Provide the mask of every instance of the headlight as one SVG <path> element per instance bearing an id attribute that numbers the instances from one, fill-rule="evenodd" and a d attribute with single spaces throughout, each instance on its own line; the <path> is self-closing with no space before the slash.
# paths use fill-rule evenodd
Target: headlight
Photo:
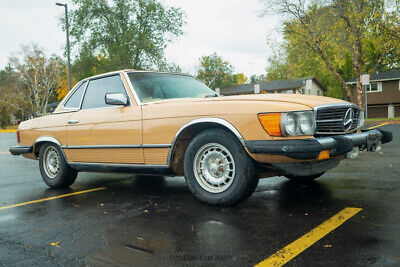
<path id="1" fill-rule="evenodd" d="M 293 113 L 284 113 L 281 120 L 281 132 L 286 136 L 291 136 L 296 135 L 298 123 L 297 125 L 297 116 Z"/>
<path id="2" fill-rule="evenodd" d="M 298 122 L 299 120 L 299 129 L 300 129 L 302 134 L 309 135 L 313 135 L 315 131 L 314 115 L 310 112 L 305 112 L 299 115 L 299 117 Z"/>
<path id="3" fill-rule="evenodd" d="M 277 113 L 273 113 L 259 114 L 258 116 L 261 124 L 268 134 L 272 136 L 291 136 L 310 135 L 314 135 L 316 126 L 315 124 L 314 113 L 313 111 L 300 111 L 298 112 Z"/>

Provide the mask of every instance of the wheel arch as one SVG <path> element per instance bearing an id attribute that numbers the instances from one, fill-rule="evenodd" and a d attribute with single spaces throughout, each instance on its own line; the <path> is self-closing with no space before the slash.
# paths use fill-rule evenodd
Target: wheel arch
<path id="1" fill-rule="evenodd" d="M 193 120 L 187 123 L 180 128 L 177 132 L 173 140 L 172 145 L 170 149 L 168 154 L 167 163 L 172 169 L 175 173 L 179 175 L 183 175 L 183 157 L 187 147 L 194 136 L 195 136 L 202 131 L 215 128 L 218 129 L 222 129 L 236 137 L 239 142 L 245 147 L 245 141 L 243 137 L 237 129 L 229 122 L 223 119 L 211 117 L 212 118 L 201 118 Z"/>
<path id="2" fill-rule="evenodd" d="M 62 152 L 65 159 L 66 159 L 65 155 L 60 142 L 55 138 L 50 136 L 43 136 L 36 139 L 33 145 L 33 153 L 36 157 L 37 159 L 39 158 L 39 154 L 40 146 L 45 143 L 51 143 L 55 144 L 59 147 Z"/>

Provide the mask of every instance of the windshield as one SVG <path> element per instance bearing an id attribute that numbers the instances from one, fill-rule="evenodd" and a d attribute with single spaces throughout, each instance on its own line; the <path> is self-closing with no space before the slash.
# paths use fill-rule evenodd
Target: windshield
<path id="1" fill-rule="evenodd" d="M 151 102 L 169 99 L 184 98 L 200 98 L 218 96 L 215 92 L 204 84 L 192 77 L 183 75 L 145 72 L 136 72 L 132 73 L 127 73 L 133 85 L 136 92 L 142 103 L 146 103 Z"/>

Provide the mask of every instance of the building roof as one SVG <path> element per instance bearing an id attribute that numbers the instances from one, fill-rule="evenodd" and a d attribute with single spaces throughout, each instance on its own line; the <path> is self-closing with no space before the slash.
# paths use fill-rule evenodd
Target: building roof
<path id="1" fill-rule="evenodd" d="M 385 71 L 387 72 L 382 72 L 370 75 L 370 82 L 374 82 L 390 80 L 400 80 L 400 71 Z M 356 82 L 356 77 L 353 78 L 346 83 L 348 84 L 355 84 Z"/>
<path id="2" fill-rule="evenodd" d="M 231 86 L 220 90 L 221 94 L 225 95 L 245 93 L 254 93 L 254 84 L 259 84 L 261 91 L 275 91 L 284 90 L 297 89 L 302 87 L 305 85 L 306 81 L 311 79 L 319 85 L 324 92 L 327 89 L 322 85 L 320 81 L 314 77 L 305 77 L 303 78 L 294 79 L 288 80 L 281 80 L 262 82 Z"/>

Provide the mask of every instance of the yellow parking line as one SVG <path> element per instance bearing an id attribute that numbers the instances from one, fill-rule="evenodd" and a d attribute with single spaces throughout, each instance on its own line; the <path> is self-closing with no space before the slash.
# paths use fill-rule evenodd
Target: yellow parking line
<path id="1" fill-rule="evenodd" d="M 0 133 L 13 133 L 17 131 L 18 130 L 0 130 Z"/>
<path id="2" fill-rule="evenodd" d="M 99 188 L 98 188 L 87 190 L 76 192 L 65 194 L 53 197 L 46 198 L 37 200 L 30 201 L 22 203 L 6 206 L 0 207 L 0 210 L 12 208 L 16 207 L 23 206 L 36 203 L 47 201 L 55 199 L 62 198 L 75 195 L 87 193 L 97 191 L 106 189 L 106 187 L 101 187 Z"/>
<path id="3" fill-rule="evenodd" d="M 277 252 L 265 260 L 256 265 L 257 267 L 272 266 L 281 266 L 285 264 L 308 248 L 321 239 L 329 233 L 341 225 L 346 221 L 356 214 L 362 210 L 361 208 L 345 208 L 345 209 L 321 224 L 320 225 L 290 244 Z"/>
<path id="4" fill-rule="evenodd" d="M 9 152 L 1 151 L 0 150 L 0 154 L 11 154 Z"/>
<path id="5" fill-rule="evenodd" d="M 368 128 L 368 130 L 380 127 L 385 125 L 396 124 L 400 124 L 400 122 L 385 122 L 383 123 L 382 123 L 378 125 L 373 126 Z"/>

